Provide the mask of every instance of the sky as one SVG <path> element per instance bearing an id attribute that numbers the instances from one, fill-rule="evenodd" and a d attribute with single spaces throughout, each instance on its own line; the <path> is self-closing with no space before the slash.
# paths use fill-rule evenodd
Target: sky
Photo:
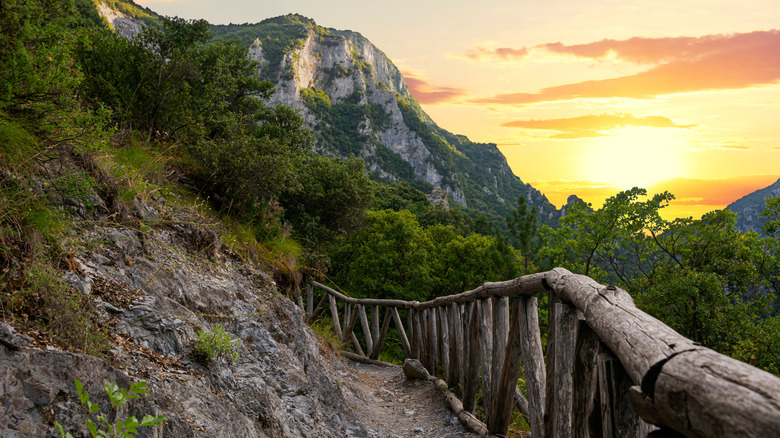
<path id="1" fill-rule="evenodd" d="M 410 90 L 437 124 L 453 133 L 467 135 L 472 141 L 498 144 L 515 174 L 544 193 L 558 207 L 573 193 L 597 207 L 616 192 L 638 186 L 654 193 L 669 191 L 677 198 L 665 211 L 664 217 L 699 217 L 780 179 L 780 3 L 776 0 L 673 0 L 638 1 L 626 0 L 498 0 L 481 2 L 454 0 L 397 0 L 393 2 L 310 0 L 135 0 L 161 14 L 189 18 L 203 18 L 215 24 L 255 22 L 293 12 L 314 19 L 320 26 L 358 31 L 385 53 L 403 72 Z"/>

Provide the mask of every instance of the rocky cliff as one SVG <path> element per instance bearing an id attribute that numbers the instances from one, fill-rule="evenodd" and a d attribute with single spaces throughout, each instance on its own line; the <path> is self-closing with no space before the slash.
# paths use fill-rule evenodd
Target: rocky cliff
<path id="1" fill-rule="evenodd" d="M 474 143 L 464 136 L 455 135 L 437 126 L 421 108 L 410 92 L 401 73 L 382 51 L 358 33 L 325 28 L 300 15 L 290 15 L 266 20 L 257 24 L 212 26 L 216 39 L 238 38 L 249 45 L 252 56 L 261 63 L 261 76 L 277 84 L 273 101 L 288 105 L 300 111 L 318 138 L 316 147 L 320 153 L 344 157 L 352 155 L 362 158 L 376 178 L 386 180 L 406 180 L 429 194 L 434 187 L 442 188 L 455 203 L 487 214 L 499 220 L 514 206 L 518 196 L 523 195 L 540 210 L 540 217 L 547 222 L 554 222 L 559 214 L 541 193 L 515 176 L 494 144 Z"/>
<path id="2" fill-rule="evenodd" d="M 148 381 L 150 393 L 124 407 L 117 416 L 165 415 L 169 420 L 165 428 L 140 428 L 140 436 L 171 437 L 243 437 L 366 436 L 366 428 L 355 418 L 342 393 L 346 389 L 336 378 L 348 373 L 335 355 L 301 322 L 302 312 L 279 289 L 263 267 L 241 258 L 222 244 L 223 231 L 217 218 L 202 215 L 180 195 L 158 196 L 155 191 L 138 194 L 127 203 L 117 198 L 116 183 L 97 166 L 94 158 L 61 154 L 36 169 L 35 190 L 75 220 L 70 222 L 72 250 L 64 255 L 60 267 L 69 291 L 87 298 L 89 305 L 80 309 L 56 309 L 67 315 L 92 315 L 92 306 L 110 344 L 100 358 L 61 350 L 51 339 L 24 322 L 27 315 L 17 315 L 0 323 L 0 437 L 33 437 L 58 436 L 52 422 L 58 421 L 76 436 L 87 436 L 85 407 L 81 406 L 73 381 L 78 378 L 107 415 L 109 403 L 101 387 L 105 379 L 127 388 L 130 382 Z M 214 332 L 218 324 L 228 333 L 240 358 L 233 362 L 223 359 L 205 361 L 192 350 L 201 329 Z M 78 193 L 66 191 L 56 182 L 91 179 L 102 181 L 98 189 L 84 187 Z M 3 281 L 33 281 L 38 275 L 33 267 L 25 271 L 2 269 Z M 71 320 L 61 330 L 98 330 Z M 15 259 L 4 259 L 3 267 L 25 263 Z M 52 286 L 35 293 L 65 293 Z M 12 326 L 24 328 L 17 333 Z"/>
<path id="3" fill-rule="evenodd" d="M 771 197 L 775 197 L 780 196 L 780 178 L 776 182 L 769 186 L 751 193 L 728 205 L 726 208 L 738 214 L 737 227 L 744 232 L 750 230 L 762 234 L 762 227 L 766 220 L 760 217 L 766 204 L 765 199 Z"/>

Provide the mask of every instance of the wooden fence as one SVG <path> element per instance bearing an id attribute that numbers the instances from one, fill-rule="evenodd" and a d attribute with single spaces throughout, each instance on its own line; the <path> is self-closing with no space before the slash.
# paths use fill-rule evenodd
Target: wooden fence
<path id="1" fill-rule="evenodd" d="M 377 360 L 384 344 L 392 320 L 405 356 L 420 360 L 427 369 L 444 375 L 447 386 L 459 392 L 464 412 L 476 413 L 478 398 L 488 434 L 505 435 L 515 405 L 530 424 L 533 437 L 780 437 L 780 378 L 697 344 L 635 307 L 629 293 L 559 268 L 550 271 L 485 285 L 460 294 L 441 297 L 425 302 L 351 298 L 315 281 L 307 288 L 306 317 L 310 323 L 328 304 L 336 334 L 344 343 L 351 343 L 358 355 Z M 543 352 L 536 300 L 539 293 L 549 293 L 546 358 Z M 313 286 L 325 292 L 315 308 Z M 525 382 L 526 395 L 516 388 L 521 375 Z M 359 328 L 363 334 L 363 345 L 354 332 Z"/>

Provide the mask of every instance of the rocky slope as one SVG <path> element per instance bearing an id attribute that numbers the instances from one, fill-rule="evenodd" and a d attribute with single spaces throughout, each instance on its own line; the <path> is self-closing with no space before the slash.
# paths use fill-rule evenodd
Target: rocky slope
<path id="1" fill-rule="evenodd" d="M 132 381 L 148 381 L 150 394 L 129 403 L 118 416 L 164 415 L 170 420 L 164 428 L 142 428 L 140 436 L 171 437 L 239 437 L 366 436 L 367 429 L 351 411 L 334 376 L 346 372 L 338 358 L 322 348 L 310 328 L 301 322 L 301 311 L 277 289 L 275 282 L 262 268 L 247 263 L 221 244 L 219 223 L 196 212 L 177 196 L 163 198 L 150 193 L 136 196 L 129 205 L 111 196 L 94 191 L 60 198 L 62 209 L 80 219 L 73 224 L 79 250 L 64 257 L 66 283 L 98 303 L 101 323 L 110 330 L 111 347 L 102 358 L 62 351 L 34 332 L 15 333 L 10 321 L 0 322 L 0 437 L 39 437 L 56 435 L 53 422 L 58 421 L 76 436 L 86 436 L 86 409 L 80 405 L 73 379 L 84 382 L 93 402 L 109 407 L 101 386 L 105 379 L 125 387 Z M 192 349 L 200 327 L 212 331 L 219 323 L 234 341 L 240 340 L 239 359 L 232 363 L 224 359 L 200 362 Z M 60 195 L 49 182 L 84 174 L 85 170 L 65 154 L 40 168 L 40 187 L 53 202 Z"/>
<path id="2" fill-rule="evenodd" d="M 767 221 L 760 216 L 766 204 L 765 198 L 780 196 L 780 178 L 779 180 L 767 187 L 756 191 L 743 197 L 729 205 L 725 208 L 738 213 L 737 226 L 743 232 L 750 230 L 762 234 L 762 225 Z"/>

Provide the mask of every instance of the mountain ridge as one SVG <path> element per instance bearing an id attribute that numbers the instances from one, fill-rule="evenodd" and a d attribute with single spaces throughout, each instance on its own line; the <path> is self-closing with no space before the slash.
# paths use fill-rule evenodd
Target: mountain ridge
<path id="1" fill-rule="evenodd" d="M 751 230 L 762 235 L 762 227 L 766 219 L 760 217 L 766 204 L 765 199 L 769 197 L 773 197 L 780 196 L 780 178 L 777 181 L 770 185 L 746 195 L 730 204 L 725 208 L 738 214 L 737 222 L 737 226 L 740 231 L 745 232 Z"/>
<path id="2" fill-rule="evenodd" d="M 510 212 L 519 196 L 524 195 L 531 205 L 538 207 L 543 223 L 555 224 L 561 212 L 539 191 L 524 182 L 511 171 L 505 158 L 494 144 L 473 142 L 464 136 L 451 133 L 438 126 L 412 96 L 401 72 L 383 52 L 358 32 L 321 27 L 310 19 L 298 14 L 270 18 L 254 24 L 211 26 L 215 40 L 235 38 L 250 46 L 250 53 L 261 65 L 261 78 L 273 81 L 276 88 L 272 102 L 288 105 L 300 111 L 317 137 L 316 152 L 339 157 L 356 156 L 364 160 L 375 179 L 390 181 L 404 180 L 427 193 L 440 186 L 457 205 L 486 215 L 494 222 L 501 224 L 506 213 Z"/>

